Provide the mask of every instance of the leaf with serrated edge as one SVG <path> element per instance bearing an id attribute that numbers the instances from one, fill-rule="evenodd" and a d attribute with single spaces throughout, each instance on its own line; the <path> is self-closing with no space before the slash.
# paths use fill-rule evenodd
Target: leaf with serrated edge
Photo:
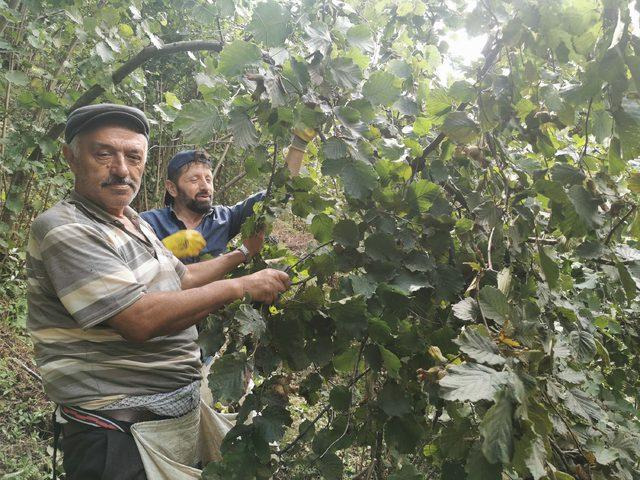
<path id="1" fill-rule="evenodd" d="M 441 389 L 441 397 L 447 400 L 466 401 L 493 400 L 497 390 L 508 381 L 508 374 L 504 372 L 499 372 L 483 365 L 466 363 L 462 365 L 453 367 L 447 370 L 447 375 L 439 382 Z"/>
<path id="2" fill-rule="evenodd" d="M 466 327 L 460 337 L 454 341 L 460 346 L 460 350 L 476 361 L 490 365 L 503 365 L 506 359 L 500 355 L 500 351 L 490 337 L 484 325 L 473 325 Z"/>

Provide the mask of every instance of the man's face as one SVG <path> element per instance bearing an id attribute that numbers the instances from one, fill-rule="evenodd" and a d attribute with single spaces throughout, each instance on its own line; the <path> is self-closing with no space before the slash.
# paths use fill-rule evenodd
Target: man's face
<path id="1" fill-rule="evenodd" d="M 209 212 L 211 208 L 213 189 L 213 178 L 211 169 L 209 165 L 204 163 L 194 162 L 185 166 L 178 179 L 175 190 L 174 199 L 175 204 L 179 206 L 183 206 L 196 213 L 205 214 Z"/>
<path id="2" fill-rule="evenodd" d="M 144 135 L 120 126 L 103 126 L 80 135 L 77 141 L 77 148 L 75 152 L 68 146 L 64 146 L 64 153 L 75 176 L 75 191 L 113 215 L 121 215 L 125 207 L 129 205 L 139 190 L 146 159 L 147 141 Z"/>

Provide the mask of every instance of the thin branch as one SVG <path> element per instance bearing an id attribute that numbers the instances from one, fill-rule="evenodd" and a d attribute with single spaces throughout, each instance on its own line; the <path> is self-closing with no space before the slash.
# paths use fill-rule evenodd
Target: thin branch
<path id="1" fill-rule="evenodd" d="M 218 52 L 222 50 L 223 45 L 219 42 L 198 40 L 194 41 L 182 41 L 166 44 L 159 48 L 153 45 L 143 48 L 140 52 L 120 66 L 113 74 L 111 78 L 114 86 L 121 83 L 128 75 L 151 59 L 183 52 L 204 50 Z M 76 109 L 89 104 L 105 92 L 105 87 L 99 84 L 95 84 L 82 95 L 77 100 L 67 111 L 70 112 Z M 46 135 L 53 140 L 57 139 L 62 133 L 65 127 L 65 123 L 59 123 L 50 128 Z M 36 159 L 41 155 L 40 147 L 36 147 L 29 157 L 30 162 Z"/>
<path id="2" fill-rule="evenodd" d="M 586 164 L 584 160 L 587 152 L 589 141 L 589 135 L 588 130 L 589 120 L 591 112 L 593 100 L 592 96 L 589 101 L 586 115 L 585 122 L 584 133 L 585 141 L 583 149 L 579 158 L 579 163 L 581 163 L 589 176 L 591 178 L 591 173 Z"/>
<path id="3" fill-rule="evenodd" d="M 219 189 L 218 189 L 216 193 L 224 192 L 233 186 L 245 177 L 248 174 L 245 172 L 241 172 L 224 185 Z"/>
<path id="4" fill-rule="evenodd" d="M 284 272 L 289 274 L 294 268 L 316 253 L 317 251 L 326 246 L 333 243 L 334 241 L 335 240 L 330 240 L 320 245 L 313 250 L 302 257 L 295 263 L 285 268 Z"/>
<path id="5" fill-rule="evenodd" d="M 494 270 L 493 268 L 492 261 L 491 252 L 493 236 L 495 230 L 494 226 L 491 230 L 488 241 L 487 253 L 488 269 L 492 271 Z"/>
<path id="6" fill-rule="evenodd" d="M 224 151 L 220 157 L 220 158 L 213 171 L 212 176 L 214 181 L 216 180 L 218 175 L 220 171 L 226 156 L 231 144 L 230 142 L 225 145 Z"/>
<path id="7" fill-rule="evenodd" d="M 588 458 L 585 453 L 576 435 L 573 431 L 569 423 L 559 411 L 549 397 L 545 391 L 541 390 L 542 395 L 544 396 L 547 402 L 558 416 L 564 424 L 575 443 L 581 455 L 586 459 Z"/>
<path id="8" fill-rule="evenodd" d="M 283 449 L 279 453 L 280 458 L 293 448 L 315 425 L 322 417 L 326 413 L 330 410 L 331 406 L 330 404 L 327 404 L 316 416 L 304 430 L 293 440 Z M 350 382 L 347 388 L 350 388 L 365 375 L 370 371 L 370 368 L 367 368 Z"/>
<path id="9" fill-rule="evenodd" d="M 278 148 L 277 141 L 274 141 L 274 147 L 272 163 L 272 167 L 271 174 L 266 192 L 264 197 L 263 202 L 267 203 L 266 202 L 270 197 L 272 189 L 276 171 L 277 161 L 277 156 Z"/>
<path id="10" fill-rule="evenodd" d="M 637 209 L 637 205 L 633 205 L 625 215 L 619 219 L 616 223 L 611 229 L 607 235 L 604 243 L 607 245 L 609 244 L 611 240 L 613 235 L 620 225 Z"/>

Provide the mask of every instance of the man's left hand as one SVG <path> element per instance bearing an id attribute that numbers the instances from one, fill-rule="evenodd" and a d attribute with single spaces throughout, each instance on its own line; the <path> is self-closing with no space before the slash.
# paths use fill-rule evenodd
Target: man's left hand
<path id="1" fill-rule="evenodd" d="M 265 233 L 263 229 L 263 231 L 259 232 L 253 236 L 245 239 L 243 241 L 244 246 L 248 249 L 250 257 L 253 257 L 261 251 L 264 241 L 265 237 Z"/>

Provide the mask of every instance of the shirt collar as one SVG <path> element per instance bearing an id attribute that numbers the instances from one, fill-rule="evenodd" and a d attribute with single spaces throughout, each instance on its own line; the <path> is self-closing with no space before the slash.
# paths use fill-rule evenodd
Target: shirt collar
<path id="1" fill-rule="evenodd" d="M 107 212 L 95 203 L 74 191 L 72 191 L 70 195 L 70 203 L 74 204 L 83 208 L 90 215 L 107 223 L 121 224 L 122 222 L 116 217 Z M 124 210 L 124 215 L 132 221 L 137 224 L 139 220 L 138 214 L 131 207 L 127 206 Z"/>
<path id="2" fill-rule="evenodd" d="M 170 214 L 177 220 L 181 220 L 177 217 L 177 215 L 173 207 L 173 204 L 172 204 L 168 206 Z M 203 215 L 203 220 L 205 217 L 212 216 L 215 214 L 215 208 L 212 207 L 209 212 Z"/>

